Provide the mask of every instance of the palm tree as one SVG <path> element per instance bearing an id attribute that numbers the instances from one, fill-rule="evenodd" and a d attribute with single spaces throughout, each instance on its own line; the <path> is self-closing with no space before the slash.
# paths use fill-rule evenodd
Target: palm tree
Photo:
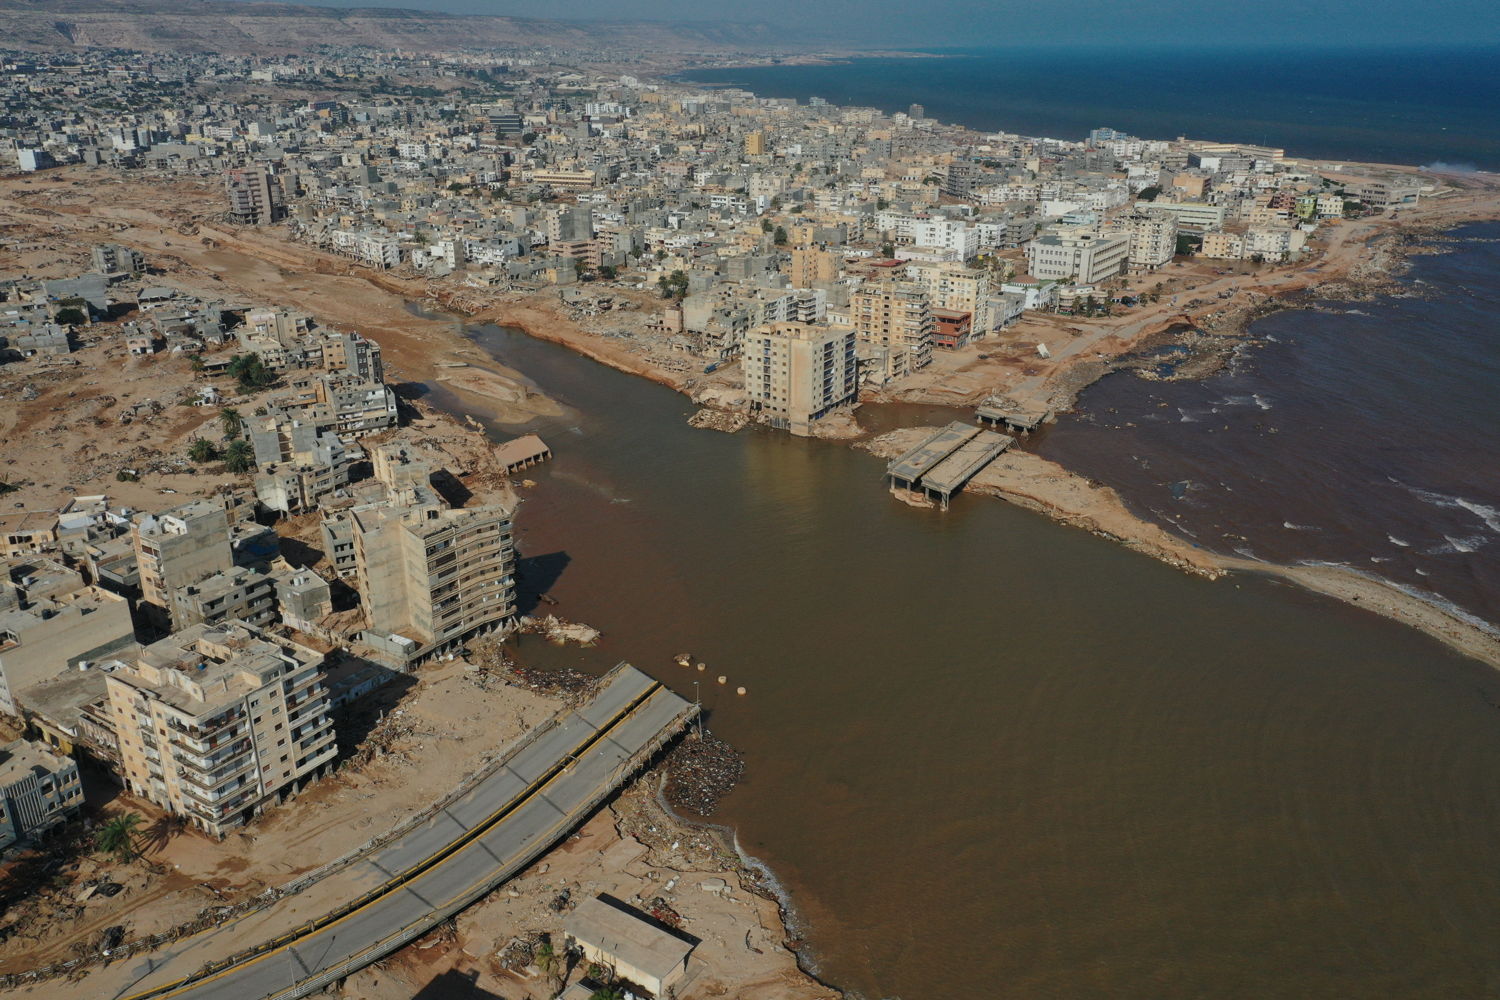
<path id="1" fill-rule="evenodd" d="M 142 817 L 135 813 L 125 813 L 111 819 L 95 832 L 95 846 L 98 851 L 112 854 L 122 863 L 130 860 L 136 853 L 136 828 L 142 823 Z"/>
<path id="2" fill-rule="evenodd" d="M 230 407 L 226 407 L 221 410 L 219 415 L 225 436 L 231 438 L 237 438 L 241 430 L 241 417 L 237 409 Z"/>
<path id="3" fill-rule="evenodd" d="M 195 438 L 190 446 L 189 456 L 191 460 L 200 464 L 210 462 L 219 457 L 218 449 L 212 442 L 204 438 Z"/>
<path id="4" fill-rule="evenodd" d="M 233 473 L 242 473 L 253 471 L 256 465 L 253 447 L 250 442 L 242 438 L 237 438 L 228 445 L 223 454 L 224 463 L 227 470 Z"/>

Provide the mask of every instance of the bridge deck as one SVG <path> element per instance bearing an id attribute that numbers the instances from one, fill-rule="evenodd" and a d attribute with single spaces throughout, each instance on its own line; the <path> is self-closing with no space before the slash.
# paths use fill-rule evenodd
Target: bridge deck
<path id="1" fill-rule="evenodd" d="M 973 438 L 980 432 L 978 428 L 960 421 L 954 421 L 891 463 L 887 469 L 887 474 L 894 479 L 913 485 L 933 468 Z"/>
<path id="2" fill-rule="evenodd" d="M 925 474 L 920 481 L 923 489 L 940 493 L 945 499 L 960 488 L 974 475 L 995 458 L 1004 452 L 1013 442 L 1014 438 L 991 431 L 983 431 L 963 445 Z"/>

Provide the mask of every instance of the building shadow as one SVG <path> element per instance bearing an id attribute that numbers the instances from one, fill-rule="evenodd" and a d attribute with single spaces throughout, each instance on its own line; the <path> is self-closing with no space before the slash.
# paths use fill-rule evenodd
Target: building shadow
<path id="1" fill-rule="evenodd" d="M 438 975 L 419 991 L 412 996 L 412 1000 L 505 1000 L 501 995 L 477 986 L 478 970 L 461 971 L 454 969 Z"/>
<path id="2" fill-rule="evenodd" d="M 342 762 L 357 753 L 364 745 L 385 714 L 397 707 L 404 696 L 418 682 L 414 676 L 383 668 L 390 676 L 384 676 L 383 683 L 359 694 L 333 711 L 334 726 L 337 737 L 338 760 Z"/>
<path id="3" fill-rule="evenodd" d="M 282 537 L 279 541 L 279 553 L 293 566 L 299 568 L 310 568 L 322 560 L 325 555 L 323 551 L 295 537 Z"/>
<path id="4" fill-rule="evenodd" d="M 431 485 L 450 506 L 456 508 L 463 508 L 474 495 L 463 482 L 446 469 L 438 469 L 431 473 L 429 479 Z"/>
<path id="5" fill-rule="evenodd" d="M 331 602 L 335 613 L 353 610 L 360 605 L 360 596 L 357 590 L 341 579 L 329 580 Z"/>
<path id="6" fill-rule="evenodd" d="M 570 557 L 564 550 L 535 556 L 522 557 L 517 560 L 516 583 L 516 601 L 518 614 L 531 615 L 544 600 L 544 596 L 551 590 L 571 561 Z"/>

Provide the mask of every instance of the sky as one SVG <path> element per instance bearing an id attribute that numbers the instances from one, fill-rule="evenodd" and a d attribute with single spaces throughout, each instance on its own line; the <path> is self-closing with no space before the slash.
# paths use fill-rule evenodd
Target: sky
<path id="1" fill-rule="evenodd" d="M 899 47 L 968 46 L 1047 43 L 1193 45 L 1500 44 L 1500 3 L 1491 0 L 1204 0 L 1194 4 L 1173 0 L 617 0 L 346 0 L 302 0 L 332 6 L 387 6 L 461 13 L 576 20 L 727 21 L 771 23 L 787 28 L 787 42 Z"/>

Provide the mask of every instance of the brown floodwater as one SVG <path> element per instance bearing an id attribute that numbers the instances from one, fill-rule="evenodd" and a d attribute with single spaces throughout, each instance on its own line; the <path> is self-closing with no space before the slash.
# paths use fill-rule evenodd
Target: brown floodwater
<path id="1" fill-rule="evenodd" d="M 1202 581 L 1082 532 L 988 498 L 959 497 L 947 513 L 908 509 L 885 494 L 878 460 L 846 448 L 753 429 L 731 436 L 687 427 L 692 405 L 682 396 L 505 329 L 474 327 L 476 342 L 568 406 L 566 417 L 533 424 L 556 452 L 518 513 L 524 587 L 555 597 L 558 613 L 602 628 L 603 644 L 587 651 L 522 640 L 527 663 L 599 669 L 625 658 L 691 696 L 700 677 L 711 728 L 746 752 L 748 775 L 717 816 L 779 877 L 819 973 L 864 997 L 1474 997 L 1500 994 L 1500 674 L 1396 624 L 1269 580 Z M 704 675 L 671 663 L 684 650 L 709 665 Z"/>

